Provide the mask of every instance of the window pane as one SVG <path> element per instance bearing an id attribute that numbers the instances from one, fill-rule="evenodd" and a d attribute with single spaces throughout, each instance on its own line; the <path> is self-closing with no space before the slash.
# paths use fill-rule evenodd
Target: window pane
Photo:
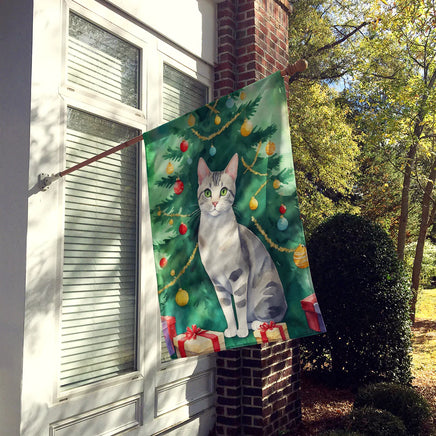
<path id="1" fill-rule="evenodd" d="M 65 225 L 61 332 L 62 340 L 60 385 L 65 389 L 80 386 L 135 370 L 136 365 L 137 257 L 137 146 L 131 146 L 65 176 Z M 138 135 L 137 130 L 69 107 L 67 121 L 66 164 L 68 168 Z"/>
<path id="2" fill-rule="evenodd" d="M 72 83 L 96 92 L 104 96 L 137 108 L 139 107 L 139 49 L 73 13 L 69 15 L 69 35 L 67 64 L 68 68 L 68 81 Z"/>
<path id="3" fill-rule="evenodd" d="M 163 120 L 167 122 L 195 109 L 207 104 L 208 88 L 198 81 L 182 73 L 168 65 L 164 63 L 163 86 Z M 161 334 L 161 362 L 170 360 L 170 358 L 163 334 Z"/>
<path id="4" fill-rule="evenodd" d="M 203 84 L 196 80 L 180 72 L 167 64 L 164 64 L 163 91 L 163 119 L 166 123 L 188 112 L 196 109 L 207 103 L 208 88 Z"/>

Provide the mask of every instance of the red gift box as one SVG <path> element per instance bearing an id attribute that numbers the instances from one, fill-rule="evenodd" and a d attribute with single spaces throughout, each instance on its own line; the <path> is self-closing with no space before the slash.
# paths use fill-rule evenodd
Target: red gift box
<path id="1" fill-rule="evenodd" d="M 170 355 L 174 354 L 175 352 L 174 346 L 173 343 L 173 338 L 177 335 L 176 330 L 176 326 L 175 328 L 176 321 L 175 317 L 171 316 L 161 316 L 161 320 L 163 333 L 168 350 Z"/>
<path id="2" fill-rule="evenodd" d="M 275 322 L 271 321 L 270 323 L 264 322 L 266 323 L 261 324 L 259 328 L 253 332 L 256 339 L 257 343 L 261 343 L 276 342 L 281 340 L 285 340 L 289 339 L 289 336 L 286 323 L 280 323 L 276 324 Z"/>
<path id="3" fill-rule="evenodd" d="M 309 326 L 312 330 L 320 332 L 325 332 L 326 330 L 317 299 L 315 292 L 309 296 L 300 301 L 302 309 L 305 311 L 306 318 Z"/>
<path id="4" fill-rule="evenodd" d="M 196 325 L 192 325 L 192 327 L 188 327 L 185 333 L 176 336 L 173 340 L 177 353 L 178 357 L 182 357 L 193 356 L 203 354 L 208 354 L 226 349 L 225 344 L 224 336 L 222 332 L 217 332 L 200 329 Z"/>

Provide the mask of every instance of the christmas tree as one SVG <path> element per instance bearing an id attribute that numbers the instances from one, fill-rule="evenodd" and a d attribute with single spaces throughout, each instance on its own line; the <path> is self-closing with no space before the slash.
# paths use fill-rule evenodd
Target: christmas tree
<path id="1" fill-rule="evenodd" d="M 268 250 L 276 265 L 288 299 L 289 315 L 285 321 L 293 327 L 292 338 L 314 333 L 309 328 L 299 301 L 313 292 L 304 244 L 304 236 L 299 215 L 289 134 L 285 90 L 281 76 L 277 74 L 222 98 L 145 134 L 153 240 L 161 314 L 176 316 L 177 334 L 194 324 L 210 330 L 223 331 L 226 326 L 214 289 L 202 264 L 198 251 L 197 235 L 200 215 L 197 199 L 198 178 L 197 173 L 198 159 L 202 157 L 212 171 L 223 171 L 235 153 L 239 155 L 236 198 L 233 207 L 238 222 L 256 234 Z M 228 346 L 257 343 L 253 337 L 225 339 Z"/>

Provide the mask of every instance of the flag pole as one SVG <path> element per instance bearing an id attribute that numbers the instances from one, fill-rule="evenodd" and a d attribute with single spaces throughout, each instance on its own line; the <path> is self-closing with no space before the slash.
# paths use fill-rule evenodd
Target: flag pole
<path id="1" fill-rule="evenodd" d="M 140 135 L 101 153 L 58 173 L 50 175 L 46 174 L 39 174 L 38 181 L 39 188 L 44 191 L 55 181 L 81 168 L 99 160 L 116 152 L 142 141 L 143 137 L 144 136 Z M 284 70 L 280 70 L 283 77 L 288 76 L 290 78 L 297 73 L 305 71 L 308 65 L 308 61 L 301 59 L 293 64 L 288 64 Z"/>
<path id="2" fill-rule="evenodd" d="M 293 76 L 298 73 L 304 72 L 307 68 L 308 67 L 308 63 L 305 59 L 301 59 L 292 64 L 288 64 L 285 69 L 281 71 L 282 77 L 289 76 L 289 79 Z"/>
<path id="3" fill-rule="evenodd" d="M 51 183 L 79 169 L 103 158 L 123 149 L 142 141 L 143 137 L 142 134 L 129 140 L 90 158 L 58 173 L 52 175 L 40 174 L 38 183 L 41 190 L 47 190 Z"/>

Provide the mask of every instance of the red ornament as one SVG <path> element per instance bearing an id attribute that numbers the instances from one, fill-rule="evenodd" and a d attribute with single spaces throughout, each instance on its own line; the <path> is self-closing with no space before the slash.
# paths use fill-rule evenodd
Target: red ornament
<path id="1" fill-rule="evenodd" d="M 280 214 L 283 214 L 281 215 L 285 214 L 286 210 L 287 210 L 285 205 L 282 204 L 279 209 Z"/>
<path id="2" fill-rule="evenodd" d="M 180 149 L 182 152 L 186 152 L 188 148 L 189 145 L 187 141 L 185 140 L 183 140 L 180 144 Z"/>
<path id="3" fill-rule="evenodd" d="M 159 264 L 161 268 L 164 268 L 167 264 L 167 260 L 164 256 L 162 259 L 161 257 Z"/>
<path id="4" fill-rule="evenodd" d="M 183 192 L 184 186 L 183 182 L 179 179 L 177 179 L 174 185 L 174 190 L 175 194 L 179 195 Z"/>
<path id="5" fill-rule="evenodd" d="M 182 235 L 186 234 L 187 230 L 187 228 L 186 224 L 182 223 L 181 225 L 180 223 L 179 229 L 179 233 Z"/>

